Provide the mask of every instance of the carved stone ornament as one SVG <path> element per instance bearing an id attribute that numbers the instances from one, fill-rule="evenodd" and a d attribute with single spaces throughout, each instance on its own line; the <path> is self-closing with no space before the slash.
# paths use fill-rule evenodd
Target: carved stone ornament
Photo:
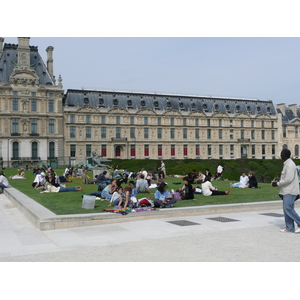
<path id="1" fill-rule="evenodd" d="M 119 108 L 113 108 L 109 110 L 108 109 L 108 113 L 112 113 L 110 114 L 117 113 L 127 113 L 128 115 L 129 111 L 126 109 L 122 108 L 118 107 Z"/>
<path id="2" fill-rule="evenodd" d="M 169 110 L 167 111 L 162 115 L 173 115 L 182 116 L 182 113 L 178 112 L 180 111 L 173 110 Z"/>
<path id="3" fill-rule="evenodd" d="M 95 112 L 99 113 L 100 111 L 100 110 L 94 107 L 88 106 L 87 107 L 83 107 L 78 109 L 77 112 Z"/>
<path id="4" fill-rule="evenodd" d="M 259 114 L 255 117 L 258 119 L 267 119 L 265 118 L 270 119 L 271 119 L 271 116 L 268 114 L 266 114 L 262 113 L 264 114 Z"/>
<path id="5" fill-rule="evenodd" d="M 136 113 L 137 114 L 144 114 L 153 115 L 157 115 L 157 114 L 154 110 L 147 108 L 141 108 L 143 109 L 139 109 Z"/>

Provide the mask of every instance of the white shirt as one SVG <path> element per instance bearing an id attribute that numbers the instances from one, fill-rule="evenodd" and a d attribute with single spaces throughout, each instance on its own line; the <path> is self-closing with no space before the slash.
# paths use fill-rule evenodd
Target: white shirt
<path id="1" fill-rule="evenodd" d="M 37 183 L 38 183 L 42 185 L 46 182 L 46 178 L 43 176 L 39 174 L 37 174 L 34 181 L 32 182 Z"/>
<path id="2" fill-rule="evenodd" d="M 242 185 L 246 185 L 247 184 L 249 180 L 248 176 L 240 176 L 240 182 Z"/>
<path id="3" fill-rule="evenodd" d="M 214 190 L 215 190 L 210 181 L 205 181 L 207 182 L 202 183 L 202 192 L 204 196 L 210 196 L 212 193 L 211 189 Z"/>
<path id="4" fill-rule="evenodd" d="M 0 175 L 0 184 L 1 182 L 4 186 L 8 187 L 9 185 L 9 183 L 6 177 L 2 175 Z"/>
<path id="5" fill-rule="evenodd" d="M 217 173 L 222 173 L 223 172 L 223 168 L 220 164 L 217 168 Z"/>
<path id="6" fill-rule="evenodd" d="M 279 194 L 286 195 L 286 194 L 297 195 L 299 194 L 299 182 L 297 170 L 295 164 L 291 158 L 288 158 L 284 163 L 283 169 L 281 173 L 281 177 L 279 182 L 276 184 L 281 187 L 280 190 Z"/>

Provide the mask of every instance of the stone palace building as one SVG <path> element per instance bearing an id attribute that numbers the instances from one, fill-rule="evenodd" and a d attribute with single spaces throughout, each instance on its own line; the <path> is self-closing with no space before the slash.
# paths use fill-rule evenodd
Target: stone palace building
<path id="1" fill-rule="evenodd" d="M 267 159 L 278 158 L 283 147 L 289 148 L 294 157 L 299 157 L 300 133 L 300 109 L 296 104 L 290 105 L 280 104 L 275 107 L 272 101 L 263 101 L 256 99 L 200 96 L 97 90 L 73 89 L 63 90 L 62 79 L 60 74 L 57 81 L 53 73 L 53 46 L 47 47 L 47 63 L 43 62 L 36 46 L 30 46 L 28 37 L 20 37 L 17 44 L 5 44 L 4 39 L 0 37 L 0 165 L 6 167 L 42 163 L 57 165 L 75 165 L 86 163 L 94 151 L 108 159 L 185 159 L 227 159 L 250 158 Z"/>

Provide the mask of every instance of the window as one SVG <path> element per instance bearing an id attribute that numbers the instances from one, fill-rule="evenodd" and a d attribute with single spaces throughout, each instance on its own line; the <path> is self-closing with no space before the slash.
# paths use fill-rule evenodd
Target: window
<path id="1" fill-rule="evenodd" d="M 156 125 L 161 126 L 161 117 L 158 117 L 157 120 L 157 121 L 158 124 Z"/>
<path id="2" fill-rule="evenodd" d="M 241 139 L 244 139 L 244 130 L 242 129 L 240 133 L 241 133 Z"/>
<path id="3" fill-rule="evenodd" d="M 275 130 L 271 130 L 271 139 L 274 140 L 275 138 Z"/>
<path id="4" fill-rule="evenodd" d="M 121 147 L 119 146 L 118 145 L 115 149 L 115 157 L 120 157 L 121 155 Z"/>
<path id="5" fill-rule="evenodd" d="M 188 145 L 184 144 L 183 147 L 183 154 L 184 156 L 188 156 Z"/>
<path id="6" fill-rule="evenodd" d="M 275 149 L 276 149 L 274 144 L 273 146 L 272 144 L 272 155 L 275 155 Z"/>
<path id="7" fill-rule="evenodd" d="M 219 119 L 219 127 L 222 127 L 222 119 Z"/>
<path id="8" fill-rule="evenodd" d="M 298 133 L 299 129 L 298 131 L 298 126 L 295 126 L 295 138 L 298 138 Z"/>
<path id="9" fill-rule="evenodd" d="M 106 116 L 104 115 L 102 116 L 101 117 L 101 124 L 106 124 Z"/>
<path id="10" fill-rule="evenodd" d="M 265 123 L 266 122 L 262 121 L 261 127 L 264 128 Z"/>
<path id="11" fill-rule="evenodd" d="M 144 139 L 148 139 L 149 137 L 149 128 L 144 128 Z"/>
<path id="12" fill-rule="evenodd" d="M 148 125 L 148 117 L 144 117 L 144 125 Z"/>
<path id="13" fill-rule="evenodd" d="M 102 139 L 106 139 L 106 127 L 101 127 L 101 137 Z"/>
<path id="14" fill-rule="evenodd" d="M 201 138 L 200 137 L 199 131 L 200 133 L 199 129 L 195 129 L 195 138 L 197 139 Z"/>
<path id="15" fill-rule="evenodd" d="M 210 126 L 210 119 L 207 119 L 207 126 Z"/>
<path id="16" fill-rule="evenodd" d="M 252 147 L 252 155 L 255 155 L 255 145 L 252 145 L 251 149 Z"/>
<path id="17" fill-rule="evenodd" d="M 55 143 L 54 142 L 50 142 L 49 145 L 49 156 L 50 158 L 54 158 L 55 156 Z"/>
<path id="18" fill-rule="evenodd" d="M 92 145 L 88 144 L 86 146 L 86 157 L 90 157 L 91 155 L 91 146 Z"/>
<path id="19" fill-rule="evenodd" d="M 207 129 L 207 139 L 211 139 L 211 129 Z"/>
<path id="20" fill-rule="evenodd" d="M 51 98 L 55 97 L 54 96 L 54 94 L 53 93 L 49 93 L 48 97 L 49 96 Z"/>
<path id="21" fill-rule="evenodd" d="M 159 144 L 158 147 L 158 156 L 162 156 L 162 145 Z"/>
<path id="22" fill-rule="evenodd" d="M 75 123 L 75 115 L 74 114 L 70 114 L 70 123 Z"/>
<path id="23" fill-rule="evenodd" d="M 255 138 L 255 130 L 251 130 L 251 139 L 254 140 Z"/>
<path id="24" fill-rule="evenodd" d="M 32 134 L 36 134 L 37 132 L 37 120 L 38 119 L 35 118 L 31 119 L 31 132 Z"/>
<path id="25" fill-rule="evenodd" d="M 86 126 L 86 138 L 91 138 L 91 126 Z"/>
<path id="26" fill-rule="evenodd" d="M 183 118 L 183 126 L 187 126 L 187 119 L 185 118 Z"/>
<path id="27" fill-rule="evenodd" d="M 76 138 L 76 127 L 74 126 L 70 126 L 70 138 Z"/>
<path id="28" fill-rule="evenodd" d="M 271 121 L 271 128 L 274 128 L 274 121 Z"/>
<path id="29" fill-rule="evenodd" d="M 175 130 L 176 129 L 172 128 L 170 130 L 170 137 L 171 139 L 175 139 Z"/>
<path id="30" fill-rule="evenodd" d="M 233 156 L 234 156 L 234 145 L 231 144 L 230 147 L 230 155 Z"/>
<path id="31" fill-rule="evenodd" d="M 208 156 L 211 156 L 212 152 L 212 146 L 211 145 L 207 145 L 207 152 Z"/>
<path id="32" fill-rule="evenodd" d="M 13 98 L 12 101 L 12 110 L 14 111 L 18 111 L 19 110 L 18 103 L 18 99 L 17 98 Z"/>
<path id="33" fill-rule="evenodd" d="M 196 156 L 200 156 L 200 146 L 201 145 L 197 144 L 196 144 L 195 148 L 196 146 L 195 152 Z"/>
<path id="34" fill-rule="evenodd" d="M 106 145 L 102 145 L 101 148 L 101 153 L 103 157 L 106 157 L 107 155 L 107 149 Z"/>
<path id="35" fill-rule="evenodd" d="M 135 145 L 130 145 L 130 155 L 131 157 L 135 157 L 136 155 Z"/>
<path id="36" fill-rule="evenodd" d="M 244 126 L 244 120 L 241 120 L 241 128 L 245 127 Z"/>
<path id="37" fill-rule="evenodd" d="M 54 134 L 55 133 L 54 126 L 54 119 L 49 119 L 49 134 Z"/>
<path id="38" fill-rule="evenodd" d="M 175 156 L 175 145 L 171 145 L 171 156 Z"/>
<path id="39" fill-rule="evenodd" d="M 32 142 L 31 147 L 32 145 L 31 150 L 31 155 L 32 159 L 37 159 L 38 155 L 38 146 L 37 142 Z"/>
<path id="40" fill-rule="evenodd" d="M 135 127 L 130 127 L 130 137 L 131 139 L 135 139 Z"/>
<path id="41" fill-rule="evenodd" d="M 286 130 L 286 126 L 283 126 L 283 137 L 287 137 Z"/>
<path id="42" fill-rule="evenodd" d="M 130 124 L 133 125 L 134 125 L 134 116 L 130 116 Z"/>
<path id="43" fill-rule="evenodd" d="M 157 128 L 157 139 L 162 139 L 162 128 Z"/>
<path id="44" fill-rule="evenodd" d="M 255 127 L 254 124 L 254 120 L 251 120 L 251 127 L 254 128 Z"/>
<path id="45" fill-rule="evenodd" d="M 48 111 L 50 112 L 54 112 L 54 100 L 50 99 L 48 101 Z"/>
<path id="46" fill-rule="evenodd" d="M 265 155 L 265 145 L 262 145 L 262 155 Z"/>
<path id="47" fill-rule="evenodd" d="M 121 120 L 120 116 L 116 116 L 116 124 L 119 125 L 120 125 L 120 120 Z"/>
<path id="48" fill-rule="evenodd" d="M 261 139 L 264 140 L 265 138 L 265 130 L 262 130 L 261 133 Z"/>
<path id="49" fill-rule="evenodd" d="M 232 129 L 230 129 L 230 139 L 233 140 L 234 138 L 234 130 Z"/>
<path id="50" fill-rule="evenodd" d="M 223 156 L 223 145 L 219 145 L 219 155 L 222 156 Z"/>
<path id="51" fill-rule="evenodd" d="M 299 157 L 299 145 L 295 145 L 295 156 Z"/>
<path id="52" fill-rule="evenodd" d="M 230 127 L 234 126 L 233 125 L 233 120 L 230 120 Z"/>
<path id="53" fill-rule="evenodd" d="M 199 119 L 197 117 L 195 120 L 195 126 L 199 126 Z"/>
<path id="54" fill-rule="evenodd" d="M 121 138 L 121 127 L 116 127 L 116 138 Z"/>
<path id="55" fill-rule="evenodd" d="M 149 156 L 149 145 L 144 145 L 144 156 L 147 157 Z"/>
<path id="56" fill-rule="evenodd" d="M 12 118 L 12 133 L 19 133 L 19 119 L 17 118 Z"/>
<path id="57" fill-rule="evenodd" d="M 32 112 L 36 112 L 37 110 L 37 106 L 36 99 L 31 99 L 31 110 Z"/>
<path id="58" fill-rule="evenodd" d="M 187 139 L 187 128 L 183 128 L 183 139 Z"/>
<path id="59" fill-rule="evenodd" d="M 90 115 L 86 115 L 86 123 L 89 124 L 91 123 L 91 116 Z"/>
<path id="60" fill-rule="evenodd" d="M 70 156 L 72 157 L 76 157 L 76 145 L 75 144 L 71 144 L 70 147 Z"/>
<path id="61" fill-rule="evenodd" d="M 13 142 L 13 159 L 18 159 L 19 157 L 19 143 L 17 142 Z"/>
<path id="62" fill-rule="evenodd" d="M 219 139 L 222 139 L 222 129 L 217 130 L 219 131 Z"/>
<path id="63" fill-rule="evenodd" d="M 174 126 L 174 118 L 170 118 L 170 125 L 173 126 Z"/>

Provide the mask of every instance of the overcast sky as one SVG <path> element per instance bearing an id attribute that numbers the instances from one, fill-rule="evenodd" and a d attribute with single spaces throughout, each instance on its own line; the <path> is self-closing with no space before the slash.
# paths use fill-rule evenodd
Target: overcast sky
<path id="1" fill-rule="evenodd" d="M 47 14 L 40 14 L 40 9 L 35 13 L 28 7 L 28 12 L 32 17 L 11 31 L 12 26 L 5 26 L 2 35 L 7 43 L 18 43 L 17 37 L 5 37 L 8 28 L 11 36 L 31 36 L 30 45 L 37 46 L 40 54 L 46 63 L 47 57 L 45 49 L 50 45 L 54 47 L 54 76 L 62 76 L 64 90 L 81 88 L 143 92 L 227 97 L 250 98 L 262 100 L 272 100 L 275 104 L 284 103 L 289 104 L 300 103 L 299 75 L 300 71 L 300 46 L 298 12 L 292 5 L 293 1 L 287 0 L 286 6 L 278 5 L 268 1 L 250 1 L 251 5 L 237 6 L 237 1 L 211 1 L 205 6 L 201 2 L 186 0 L 184 7 L 173 1 L 151 1 L 149 6 L 139 7 L 136 2 L 130 0 L 125 2 L 113 1 L 103 5 L 92 11 L 91 6 L 81 6 L 76 13 L 69 8 L 59 10 L 55 6 L 47 6 Z M 11 16 L 6 14 L 2 23 L 8 24 Z M 26 18 L 26 13 L 22 10 L 18 18 Z"/>

